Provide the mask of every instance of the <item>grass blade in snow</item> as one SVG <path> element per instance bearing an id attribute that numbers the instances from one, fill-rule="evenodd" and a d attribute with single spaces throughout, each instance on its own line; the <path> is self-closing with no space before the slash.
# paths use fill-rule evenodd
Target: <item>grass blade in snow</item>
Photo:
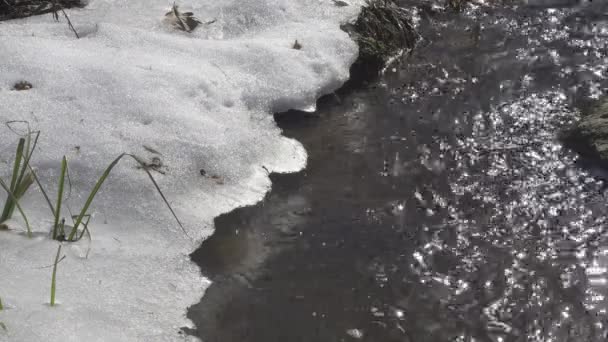
<path id="1" fill-rule="evenodd" d="M 61 167 L 57 197 L 56 205 L 54 215 L 54 221 L 52 237 L 54 239 L 56 239 L 58 235 L 58 230 L 61 212 L 65 180 L 65 176 L 67 167 L 67 161 L 65 155 L 62 160 Z"/>
<path id="2" fill-rule="evenodd" d="M 164 195 L 150 172 L 145 168 L 145 164 L 140 161 L 135 155 L 124 153 L 120 155 L 108 166 L 91 191 L 82 209 L 77 217 L 73 227 L 67 240 L 70 241 L 74 241 L 77 232 L 79 227 L 83 222 L 83 220 L 88 214 L 88 210 L 99 190 L 113 169 L 123 157 L 128 156 L 134 159 L 142 168 L 145 171 L 163 200 L 181 228 L 188 237 L 188 234 Z"/>
<path id="3" fill-rule="evenodd" d="M 19 172 L 25 144 L 25 139 L 21 138 L 19 141 L 14 162 L 11 181 L 10 186 L 7 191 L 5 188 L 8 193 L 2 213 L 0 216 L 0 223 L 5 221 L 9 219 L 14 209 L 15 204 L 13 200 L 15 196 L 15 190 L 18 178 L 19 178 Z"/>
<path id="4" fill-rule="evenodd" d="M 18 210 L 23 218 L 26 225 L 26 226 L 28 237 L 32 236 L 31 228 L 29 224 L 29 222 L 21 206 L 19 205 L 18 200 L 13 194 L 7 184 L 0 178 L 0 187 L 1 187 L 6 191 L 14 206 L 16 206 Z"/>
<path id="5" fill-rule="evenodd" d="M 57 266 L 60 260 L 59 260 L 61 249 L 61 243 L 58 248 L 56 256 L 53 267 L 52 276 L 51 288 L 50 301 L 50 306 L 54 306 L 55 304 L 56 284 L 56 276 Z"/>
<path id="6" fill-rule="evenodd" d="M 1 223 L 11 218 L 16 207 L 24 218 L 28 227 L 28 233 L 30 233 L 29 223 L 18 203 L 19 199 L 23 196 L 34 182 L 34 174 L 29 171 L 29 163 L 34 150 L 38 142 L 39 132 L 34 133 L 28 132 L 25 138 L 20 138 L 18 144 L 13 167 L 10 186 L 3 182 L 2 187 L 7 193 L 7 197 L 0 218 Z M 32 133 L 36 135 L 33 144 L 31 138 Z"/>

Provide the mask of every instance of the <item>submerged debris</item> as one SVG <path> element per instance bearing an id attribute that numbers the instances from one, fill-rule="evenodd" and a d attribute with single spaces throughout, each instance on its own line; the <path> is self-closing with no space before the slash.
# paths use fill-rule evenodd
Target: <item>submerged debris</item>
<path id="1" fill-rule="evenodd" d="M 347 335 L 348 335 L 356 339 L 360 339 L 363 338 L 363 332 L 359 329 L 350 329 L 346 331 Z"/>
<path id="2" fill-rule="evenodd" d="M 462 11 L 464 6 L 470 0 L 446 0 L 446 8 L 457 12 L 461 12 Z"/>
<path id="3" fill-rule="evenodd" d="M 0 21 L 12 19 L 22 18 L 49 13 L 55 13 L 63 9 L 75 7 L 82 8 L 87 4 L 81 0 L 0 0 Z"/>

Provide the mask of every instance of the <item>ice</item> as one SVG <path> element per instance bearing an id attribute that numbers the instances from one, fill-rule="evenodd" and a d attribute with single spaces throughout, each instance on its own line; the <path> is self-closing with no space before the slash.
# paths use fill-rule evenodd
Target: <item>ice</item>
<path id="1" fill-rule="evenodd" d="M 213 217 L 260 200 L 270 187 L 268 172 L 295 172 L 306 165 L 306 152 L 298 142 L 282 136 L 270 113 L 292 109 L 310 109 L 318 97 L 334 90 L 348 78 L 348 69 L 357 56 L 357 46 L 338 26 L 356 17 L 363 1 L 349 1 L 350 6 L 336 6 L 332 0 L 227 0 L 179 2 L 181 11 L 192 11 L 204 23 L 191 33 L 176 30 L 163 18 L 173 2 L 153 0 L 91 0 L 86 8 L 66 10 L 81 39 L 76 39 L 63 18 L 56 23 L 50 15 L 0 22 L 0 121 L 27 120 L 33 129 L 42 131 L 39 146 L 32 162 L 51 198 L 55 198 L 61 156 L 68 156 L 72 189 L 68 202 L 73 213 L 80 209 L 90 190 L 107 165 L 122 152 L 131 152 L 143 159 L 161 158 L 163 174 L 152 172 L 186 228 L 187 234 L 179 228 L 142 170 L 133 161 L 125 160 L 115 169 L 92 206 L 92 241 L 63 245 L 66 258 L 57 267 L 57 307 L 48 306 L 52 265 L 58 244 L 47 237 L 53 218 L 40 193 L 33 187 L 22 201 L 36 234 L 32 239 L 23 235 L 23 224 L 17 216 L 10 224 L 12 231 L 0 231 L 0 296 L 5 307 L 0 316 L 8 331 L 0 333 L 0 341 L 167 341 L 193 339 L 180 334 L 180 327 L 191 326 L 185 311 L 199 300 L 209 283 L 188 257 L 213 230 Z M 0 174 L 6 181 L 18 136 L 7 128 L 0 128 Z M 18 81 L 31 82 L 33 89 L 22 91 L 11 90 Z M 303 46 L 299 50 L 291 48 L 296 40 Z M 26 130 L 22 124 L 12 129 Z"/>

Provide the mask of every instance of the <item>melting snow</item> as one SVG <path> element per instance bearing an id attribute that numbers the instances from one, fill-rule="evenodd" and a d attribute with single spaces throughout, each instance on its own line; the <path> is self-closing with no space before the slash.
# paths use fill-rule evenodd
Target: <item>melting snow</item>
<path id="1" fill-rule="evenodd" d="M 82 39 L 77 39 L 63 20 L 57 24 L 50 15 L 0 22 L 0 121 L 27 120 L 33 129 L 43 132 L 32 163 L 53 199 L 62 155 L 68 156 L 73 191 L 68 202 L 73 211 L 79 211 L 96 178 L 120 152 L 132 152 L 144 159 L 161 158 L 164 174 L 153 173 L 186 227 L 190 239 L 178 228 L 143 172 L 130 162 L 119 164 L 93 204 L 92 241 L 87 259 L 87 243 L 64 245 L 66 259 L 58 265 L 57 307 L 48 307 L 52 264 L 58 244 L 48 238 L 52 217 L 39 192 L 32 188 L 23 201 L 37 237 L 25 238 L 19 218 L 11 222 L 12 230 L 0 232 L 0 295 L 5 307 L 0 316 L 9 331 L 0 333 L 0 341 L 167 341 L 193 338 L 180 335 L 179 328 L 192 325 L 185 317 L 187 308 L 198 301 L 209 284 L 188 256 L 212 230 L 214 216 L 260 200 L 271 185 L 267 172 L 292 172 L 305 167 L 306 154 L 300 143 L 282 136 L 269 113 L 295 108 L 311 108 L 319 96 L 337 88 L 347 79 L 349 66 L 356 59 L 357 47 L 338 25 L 357 16 L 362 1 L 350 1 L 350 6 L 336 6 L 332 0 L 258 0 L 180 1 L 180 10 L 193 12 L 204 23 L 191 33 L 176 30 L 162 20 L 171 7 L 169 0 L 91 0 L 87 7 L 67 11 Z M 0 175 L 6 179 L 18 137 L 7 129 L 0 129 Z M 33 88 L 21 92 L 10 89 L 19 81 L 28 81 Z M 303 48 L 292 49 L 296 38 Z"/>

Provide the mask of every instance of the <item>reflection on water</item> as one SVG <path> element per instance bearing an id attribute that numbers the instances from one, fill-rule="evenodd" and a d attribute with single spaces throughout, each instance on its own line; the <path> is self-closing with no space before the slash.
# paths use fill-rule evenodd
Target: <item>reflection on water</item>
<path id="1" fill-rule="evenodd" d="M 222 283 L 211 289 L 197 322 L 206 341 L 364 341 L 383 342 L 460 341 L 465 342 L 508 341 L 603 342 L 608 338 L 608 271 L 607 192 L 598 177 L 608 178 L 608 172 L 597 167 L 587 172 L 579 166 L 581 161 L 557 139 L 559 132 L 577 120 L 579 109 L 606 92 L 608 64 L 608 5 L 600 0 L 566 8 L 574 1 L 561 1 L 558 8 L 546 8 L 550 0 L 529 1 L 533 6 L 469 4 L 463 14 L 446 13 L 421 4 L 423 0 L 402 0 L 402 4 L 416 13 L 422 40 L 416 50 L 382 78 L 382 84 L 348 97 L 314 119 L 281 123 L 288 134 L 303 142 L 310 154 L 309 169 L 296 181 L 277 180 L 273 191 L 264 204 L 227 215 L 225 227 L 201 249 L 203 272 L 215 276 L 238 271 L 247 275 L 247 288 L 222 292 Z M 289 242 L 276 249 L 277 237 L 289 234 Z M 291 197 L 300 208 L 288 210 Z M 222 262 L 212 261 L 219 252 Z M 209 309 L 219 301 L 217 312 Z"/>
<path id="2" fill-rule="evenodd" d="M 499 340 L 546 341 L 567 341 L 574 337 L 588 341 L 603 340 L 605 333 L 600 323 L 607 304 L 600 295 L 606 290 L 606 269 L 601 266 L 601 247 L 605 222 L 606 202 L 601 183 L 589 177 L 574 164 L 574 157 L 556 141 L 555 132 L 573 119 L 573 112 L 564 105 L 566 97 L 558 92 L 547 92 L 541 95 L 531 94 L 488 112 L 472 115 L 472 134 L 465 138 L 456 138 L 453 144 L 441 140 L 432 154 L 454 166 L 448 176 L 451 191 L 447 202 L 434 201 L 434 206 L 446 214 L 443 220 L 426 231 L 426 243 L 412 253 L 420 283 L 441 288 L 446 307 L 467 307 L 466 312 L 475 315 L 470 320 L 483 320 L 489 337 Z M 450 268 L 435 265 L 450 259 Z"/>
<path id="3" fill-rule="evenodd" d="M 422 337 L 422 330 L 433 340 L 479 341 L 605 341 L 607 337 L 608 241 L 605 233 L 607 200 L 602 183 L 579 168 L 575 156 L 556 139 L 559 131 L 572 125 L 577 117 L 573 104 L 582 98 L 597 98 L 605 90 L 607 14 L 604 5 L 592 8 L 488 10 L 484 8 L 469 8 L 468 18 L 446 23 L 445 27 L 481 25 L 481 36 L 475 51 L 467 47 L 458 54 L 468 53 L 472 63 L 455 54 L 434 62 L 414 63 L 404 68 L 399 77 L 410 78 L 414 68 L 438 77 L 411 82 L 393 92 L 393 96 L 412 110 L 432 112 L 429 125 L 438 124 L 440 129 L 418 152 L 419 167 L 445 181 L 424 182 L 423 190 L 416 190 L 405 207 L 423 206 L 426 219 L 418 219 L 417 247 L 396 263 L 377 265 L 377 284 L 382 288 L 407 265 L 407 283 L 415 276 L 417 291 L 428 292 L 435 302 L 439 314 L 445 316 L 409 335 Z M 416 308 L 409 297 L 392 305 L 407 308 L 409 319 L 401 319 L 400 327 L 416 322 Z M 427 54 L 453 49 L 456 44 L 430 42 Z M 463 34 L 445 31 L 436 36 Z M 456 329 L 449 333 L 450 320 Z M 393 275 L 387 275 L 386 269 L 394 269 Z M 449 99 L 437 101 L 435 95 Z"/>

